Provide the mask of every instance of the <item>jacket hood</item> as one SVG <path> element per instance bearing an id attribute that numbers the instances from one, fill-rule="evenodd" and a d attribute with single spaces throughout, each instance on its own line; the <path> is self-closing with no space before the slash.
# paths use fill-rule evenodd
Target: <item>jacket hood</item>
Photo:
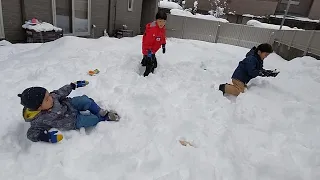
<path id="1" fill-rule="evenodd" d="M 253 47 L 246 55 L 246 57 L 255 55 L 256 53 L 255 54 L 256 47 Z"/>
<path id="2" fill-rule="evenodd" d="M 27 109 L 29 108 L 24 108 L 23 111 L 23 117 L 26 122 L 30 122 L 37 117 L 37 115 L 42 111 L 34 111 Z"/>
<path id="3" fill-rule="evenodd" d="M 247 56 L 245 57 L 254 56 L 260 60 L 261 60 L 260 56 L 256 53 L 256 49 L 258 49 L 254 46 L 246 55 Z"/>

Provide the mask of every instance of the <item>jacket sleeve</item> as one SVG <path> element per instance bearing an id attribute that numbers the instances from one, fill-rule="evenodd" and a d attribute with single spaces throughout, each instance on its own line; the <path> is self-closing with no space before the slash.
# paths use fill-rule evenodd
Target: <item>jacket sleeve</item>
<path id="1" fill-rule="evenodd" d="M 166 44 L 166 29 L 164 29 L 164 31 L 161 44 Z M 164 26 L 164 28 L 165 28 L 165 27 Z"/>
<path id="2" fill-rule="evenodd" d="M 52 93 L 56 94 L 59 99 L 63 99 L 67 97 L 71 92 L 74 88 L 71 84 L 67 84 L 69 85 L 66 85 L 57 90 L 52 91 L 51 93 Z"/>
<path id="3" fill-rule="evenodd" d="M 256 62 L 254 58 L 247 58 L 246 68 L 248 73 L 251 77 L 256 77 L 260 74 L 259 73 L 260 70 L 256 68 Z"/>
<path id="4" fill-rule="evenodd" d="M 43 141 L 45 142 L 49 142 L 49 139 L 47 134 L 44 134 L 46 133 L 44 132 L 48 130 L 43 128 L 33 127 L 32 126 L 28 129 L 27 134 L 27 138 L 33 142 Z"/>
<path id="5" fill-rule="evenodd" d="M 155 53 L 153 49 L 152 50 L 154 42 L 154 38 L 151 31 L 152 31 L 151 27 L 148 25 L 146 25 L 146 29 L 144 34 L 145 38 L 144 45 L 145 49 L 150 50 L 151 50 L 154 55 Z"/>

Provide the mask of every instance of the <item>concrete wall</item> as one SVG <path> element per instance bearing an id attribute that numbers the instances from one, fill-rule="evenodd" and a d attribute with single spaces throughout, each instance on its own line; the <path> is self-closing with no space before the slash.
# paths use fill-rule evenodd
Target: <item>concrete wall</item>
<path id="1" fill-rule="evenodd" d="M 312 6 L 310 10 L 309 17 L 309 18 L 314 19 L 320 19 L 320 0 L 314 0 Z"/>
<path id="2" fill-rule="evenodd" d="M 309 11 L 311 6 L 313 2 L 313 0 L 300 0 L 299 6 L 294 4 L 290 5 L 290 8 L 288 13 L 292 15 L 302 16 L 307 17 L 309 15 Z M 279 3 L 276 12 L 279 14 L 284 14 L 284 10 L 286 9 L 287 5 L 287 3 Z"/>
<path id="3" fill-rule="evenodd" d="M 21 5 L 20 0 L 1 0 L 2 4 L 3 22 L 5 35 L 5 39 L 11 42 L 20 42 L 24 40 L 25 39 L 24 34 L 24 32 L 22 26 L 22 20 Z"/>

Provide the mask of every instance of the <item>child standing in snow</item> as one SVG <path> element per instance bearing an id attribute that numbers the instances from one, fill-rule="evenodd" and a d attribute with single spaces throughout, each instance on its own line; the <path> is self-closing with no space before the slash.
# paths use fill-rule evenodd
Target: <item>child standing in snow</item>
<path id="1" fill-rule="evenodd" d="M 151 71 L 153 73 L 155 68 L 157 68 L 157 60 L 155 55 L 158 50 L 162 47 L 162 51 L 164 55 L 166 48 L 166 31 L 165 26 L 167 18 L 167 14 L 163 11 L 159 11 L 156 15 L 156 21 L 147 24 L 146 27 L 145 32 L 143 36 L 142 43 L 142 50 L 143 56 L 142 63 L 141 61 L 142 66 L 146 66 L 146 69 L 144 73 L 144 76 L 148 76 Z"/>
<path id="2" fill-rule="evenodd" d="M 63 138 L 62 134 L 57 134 L 58 131 L 48 131 L 52 128 L 55 128 L 63 130 L 68 130 L 79 129 L 82 127 L 89 127 L 94 126 L 101 121 L 119 121 L 119 116 L 114 112 L 109 112 L 106 110 L 100 108 L 93 99 L 89 98 L 85 95 L 71 98 L 67 97 L 71 92 L 77 88 L 86 86 L 89 82 L 85 81 L 77 81 L 77 82 L 68 84 L 50 93 L 44 87 L 32 87 L 25 89 L 22 93 L 17 95 L 21 98 L 21 104 L 24 106 L 23 111 L 23 116 L 26 122 L 30 122 L 31 126 L 28 130 L 27 134 L 27 138 L 34 142 L 41 141 L 55 143 L 60 142 Z M 80 111 L 85 111 L 88 110 L 92 113 L 86 115 L 80 114 Z"/>
<path id="3" fill-rule="evenodd" d="M 234 84 L 220 84 L 219 89 L 221 91 L 222 91 L 224 95 L 225 93 L 237 96 L 241 93 L 243 93 L 247 83 L 252 79 L 258 76 L 267 77 L 276 77 L 278 74 L 278 72 L 263 69 L 263 61 L 269 54 L 273 52 L 272 46 L 270 44 L 264 43 L 265 44 L 261 44 L 257 47 L 253 47 L 246 55 L 246 57 L 244 60 L 240 61 L 238 66 L 235 70 L 232 76 L 232 83 Z"/>

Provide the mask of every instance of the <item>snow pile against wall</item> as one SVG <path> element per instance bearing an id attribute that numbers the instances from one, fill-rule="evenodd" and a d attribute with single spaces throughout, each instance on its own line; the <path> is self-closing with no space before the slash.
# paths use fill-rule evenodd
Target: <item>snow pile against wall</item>
<path id="1" fill-rule="evenodd" d="M 247 23 L 247 25 L 256 27 L 269 29 L 273 29 L 277 30 L 280 29 L 280 25 L 269 24 L 260 22 L 261 21 L 253 20 L 249 20 Z M 296 28 L 292 28 L 287 26 L 283 26 L 282 29 L 283 30 L 304 30 L 302 29 Z"/>
<path id="2" fill-rule="evenodd" d="M 174 2 L 170 2 L 167 0 L 161 0 L 160 3 L 159 7 L 163 8 L 172 9 L 178 9 L 182 10 L 183 8 L 178 4 Z"/>
<path id="3" fill-rule="evenodd" d="M 217 18 L 211 15 L 207 15 L 197 14 L 194 15 L 190 12 L 186 10 L 184 10 L 172 9 L 171 11 L 170 9 L 170 14 L 178 16 L 182 16 L 194 18 L 203 19 L 214 21 L 217 21 L 226 23 L 230 22 L 228 20 L 221 18 Z"/>

